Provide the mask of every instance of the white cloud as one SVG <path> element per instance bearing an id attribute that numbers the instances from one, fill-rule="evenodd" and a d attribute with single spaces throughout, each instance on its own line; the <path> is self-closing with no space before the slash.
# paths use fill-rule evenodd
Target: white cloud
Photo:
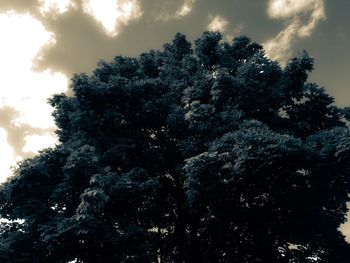
<path id="1" fill-rule="evenodd" d="M 103 0 L 105 1 L 97 0 L 83 0 L 83 8 L 84 12 L 88 14 L 93 16 L 103 27 L 107 34 L 112 37 L 116 36 L 120 32 L 122 27 L 127 25 L 131 21 L 139 19 L 142 15 L 140 4 L 138 0 Z"/>
<path id="2" fill-rule="evenodd" d="M 29 124 L 33 127 L 45 129 L 49 129 L 55 126 L 52 116 L 51 117 L 52 110 L 51 106 L 47 103 L 47 99 L 53 95 L 66 91 L 68 84 L 67 78 L 62 73 L 55 73 L 48 71 L 39 73 L 31 72 L 23 72 L 20 81 L 13 81 L 12 86 L 13 87 L 7 95 L 7 105 L 13 107 L 20 112 L 20 116 L 13 121 L 18 125 L 25 124 Z M 30 87 L 25 91 L 21 92 L 25 87 Z M 16 91 L 21 93 L 15 93 Z"/>
<path id="3" fill-rule="evenodd" d="M 218 31 L 225 32 L 227 29 L 227 25 L 228 27 L 229 23 L 226 18 L 222 17 L 218 15 L 214 17 L 210 17 L 211 19 L 211 21 L 207 27 L 208 30 L 213 31 Z"/>
<path id="4" fill-rule="evenodd" d="M 299 39 L 305 38 L 311 35 L 319 22 L 326 19 L 324 0 L 269 0 L 267 12 L 270 18 L 283 20 L 287 23 L 286 27 L 273 38 L 263 43 L 267 56 L 277 60 L 284 64 L 285 64 L 292 54 L 291 49 L 292 45 Z M 306 15 L 307 17 L 306 22 L 304 21 Z"/>
<path id="5" fill-rule="evenodd" d="M 279 61 L 283 64 L 285 64 L 292 54 L 291 47 L 297 38 L 297 31 L 299 30 L 300 26 L 299 22 L 295 21 L 289 25 L 283 30 L 279 32 L 277 36 L 269 40 L 264 43 L 263 44 L 267 56 L 272 59 Z"/>
<path id="6" fill-rule="evenodd" d="M 0 79 L 0 107 L 7 106 L 13 107 L 20 113 L 20 117 L 16 121 L 18 125 L 25 123 L 29 124 L 34 127 L 47 128 L 54 126 L 51 115 L 52 110 L 47 103 L 47 99 L 54 94 L 66 91 L 67 87 L 67 79 L 63 74 L 56 72 L 34 72 L 31 70 L 33 60 L 42 46 L 48 43 L 53 43 L 53 35 L 44 28 L 40 22 L 28 15 L 21 15 L 13 13 L 9 13 L 0 15 L 0 34 L 2 37 L 0 44 L 0 72 L 2 72 Z"/>
<path id="7" fill-rule="evenodd" d="M 32 65 L 32 60 L 38 52 L 43 44 L 54 41 L 54 35 L 46 31 L 42 24 L 37 20 L 28 15 L 21 15 L 14 12 L 8 12 L 4 14 L 0 14 L 0 35 L 2 36 L 2 40 L 0 43 L 0 55 L 1 59 L 0 62 L 1 72 L 6 71 L 14 71 L 15 68 L 21 71 L 30 69 Z"/>
<path id="8" fill-rule="evenodd" d="M 47 103 L 47 99 L 56 93 L 66 92 L 68 80 L 64 75 L 58 72 L 33 72 L 32 69 L 33 60 L 41 48 L 47 44 L 54 44 L 54 35 L 46 30 L 40 22 L 29 15 L 25 14 L 18 14 L 14 12 L 9 12 L 4 14 L 0 14 L 0 34 L 3 38 L 0 42 L 0 70 L 1 74 L 0 79 L 0 109 L 4 107 L 10 107 L 19 112 L 19 116 L 11 122 L 17 126 L 28 125 L 42 129 L 52 130 L 54 126 L 51 107 Z M 0 172 L 6 176 L 10 174 L 10 165 L 13 165 L 15 160 L 19 160 L 20 156 L 15 156 L 11 145 L 8 145 L 7 137 L 7 133 L 4 133 L 4 127 L 1 127 L 1 119 L 0 121 L 0 128 L 2 131 L 0 146 L 1 154 Z M 48 144 L 52 141 L 45 140 Z M 44 143 L 39 146 L 44 147 Z"/>
<path id="9" fill-rule="evenodd" d="M 182 6 L 178 9 L 176 13 L 176 17 L 179 18 L 186 16 L 191 12 L 196 2 L 196 0 L 185 0 Z"/>
<path id="10" fill-rule="evenodd" d="M 66 12 L 71 8 L 75 8 L 75 4 L 70 0 L 38 0 L 40 5 L 40 6 L 39 10 L 41 14 L 46 15 L 53 15 L 62 14 Z"/>
<path id="11" fill-rule="evenodd" d="M 321 1 L 315 0 L 269 0 L 267 14 L 268 12 L 269 17 L 277 19 L 282 18 L 289 18 L 293 17 L 302 13 L 309 12 L 309 11 L 314 9 L 314 6 L 319 2 Z"/>
<path id="12" fill-rule="evenodd" d="M 209 19 L 210 21 L 207 27 L 207 30 L 212 31 L 220 31 L 226 39 L 228 41 L 232 41 L 233 37 L 234 37 L 232 33 L 232 32 L 228 32 L 228 28 L 229 24 L 228 20 L 226 18 L 219 15 L 214 16 L 210 15 L 209 14 Z M 240 25 L 233 29 L 233 32 L 235 35 L 240 34 L 241 31 L 243 26 L 241 25 Z"/>

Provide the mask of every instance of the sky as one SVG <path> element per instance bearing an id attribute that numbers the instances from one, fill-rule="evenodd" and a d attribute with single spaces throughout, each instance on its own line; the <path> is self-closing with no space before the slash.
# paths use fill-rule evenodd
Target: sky
<path id="1" fill-rule="evenodd" d="M 47 103 L 47 99 L 54 94 L 64 92 L 69 93 L 69 81 L 74 73 L 86 72 L 90 73 L 101 59 L 110 60 L 117 55 L 135 56 L 151 49 L 161 49 L 164 43 L 169 42 L 177 32 L 183 33 L 192 41 L 199 37 L 205 30 L 220 30 L 228 41 L 237 36 L 245 35 L 264 46 L 268 57 L 279 61 L 282 66 L 292 57 L 297 55 L 305 49 L 315 60 L 315 69 L 309 79 L 324 87 L 335 99 L 337 106 L 350 106 L 350 31 L 348 27 L 350 23 L 350 0 L 219 0 L 215 1 L 209 0 L 0 0 L 0 183 L 11 175 L 16 162 L 32 156 L 42 149 L 54 146 L 57 141 L 51 107 Z"/>

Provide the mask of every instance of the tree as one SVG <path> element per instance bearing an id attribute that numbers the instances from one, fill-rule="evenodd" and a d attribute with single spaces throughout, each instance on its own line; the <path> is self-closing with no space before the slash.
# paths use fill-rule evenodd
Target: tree
<path id="1" fill-rule="evenodd" d="M 34 158 L 23 161 L 13 176 L 0 189 L 0 216 L 8 220 L 1 225 L 0 252 L 1 262 L 146 262 L 247 262 L 327 262 L 344 263 L 350 260 L 350 249 L 338 227 L 346 220 L 346 203 L 349 199 L 350 150 L 349 109 L 335 106 L 333 98 L 316 84 L 307 82 L 308 73 L 313 69 L 313 61 L 305 52 L 293 59 L 283 68 L 276 62 L 267 58 L 262 47 L 245 37 L 235 38 L 232 43 L 223 42 L 220 32 L 205 32 L 195 43 L 194 50 L 183 34 L 177 34 L 172 42 L 165 45 L 163 51 L 151 51 L 134 58 L 116 56 L 112 62 L 100 62 L 92 75 L 80 74 L 73 77 L 71 83 L 74 96 L 56 95 L 48 101 L 55 109 L 54 115 L 58 129 L 59 144 L 54 149 L 46 149 Z"/>

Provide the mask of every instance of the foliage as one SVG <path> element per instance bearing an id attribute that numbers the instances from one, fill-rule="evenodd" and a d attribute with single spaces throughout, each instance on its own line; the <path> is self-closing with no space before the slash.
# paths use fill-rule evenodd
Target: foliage
<path id="1" fill-rule="evenodd" d="M 313 60 L 305 53 L 293 59 L 282 69 L 278 63 L 267 58 L 262 47 L 245 37 L 235 38 L 232 43 L 223 42 L 221 33 L 205 32 L 195 43 L 194 50 L 183 34 L 177 34 L 171 43 L 164 45 L 164 51 L 151 51 L 134 58 L 116 56 L 112 62 L 101 61 L 92 75 L 80 74 L 73 77 L 71 84 L 74 96 L 56 95 L 49 102 L 55 109 L 54 115 L 60 143 L 53 149 L 47 149 L 34 158 L 22 162 L 13 177 L 0 187 L 0 216 L 8 220 L 1 226 L 0 249 L 1 262 L 137 262 L 252 262 L 349 262 L 350 249 L 338 228 L 346 219 L 346 203 L 349 199 L 350 133 L 348 126 L 349 108 L 341 109 L 333 104 L 334 100 L 315 84 L 307 82 L 307 77 L 313 66 Z"/>

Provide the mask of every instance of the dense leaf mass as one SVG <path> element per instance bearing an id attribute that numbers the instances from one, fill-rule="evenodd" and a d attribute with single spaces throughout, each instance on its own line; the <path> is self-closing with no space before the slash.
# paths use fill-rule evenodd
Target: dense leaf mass
<path id="1" fill-rule="evenodd" d="M 344 263 L 350 260 L 350 249 L 338 228 L 345 220 L 349 198 L 350 132 L 348 127 L 349 109 L 336 107 L 332 98 L 316 84 L 307 82 L 308 73 L 313 69 L 313 60 L 305 53 L 289 61 L 284 68 L 266 57 L 262 46 L 245 37 L 235 38 L 231 43 L 223 42 L 219 32 L 205 32 L 192 46 L 182 34 L 177 34 L 172 42 L 164 45 L 164 51 L 151 51 L 134 58 L 118 56 L 110 62 L 101 61 L 91 75 L 81 74 L 74 76 L 71 83 L 74 96 L 56 95 L 51 99 L 60 143 L 53 149 L 47 149 L 34 158 L 22 162 L 12 178 L 2 185 L 0 191 L 0 216 L 8 221 L 1 223 L 0 262 L 82 262 L 87 263 L 130 262 L 197 262 L 258 263 L 284 262 L 292 263 L 321 262 Z"/>

